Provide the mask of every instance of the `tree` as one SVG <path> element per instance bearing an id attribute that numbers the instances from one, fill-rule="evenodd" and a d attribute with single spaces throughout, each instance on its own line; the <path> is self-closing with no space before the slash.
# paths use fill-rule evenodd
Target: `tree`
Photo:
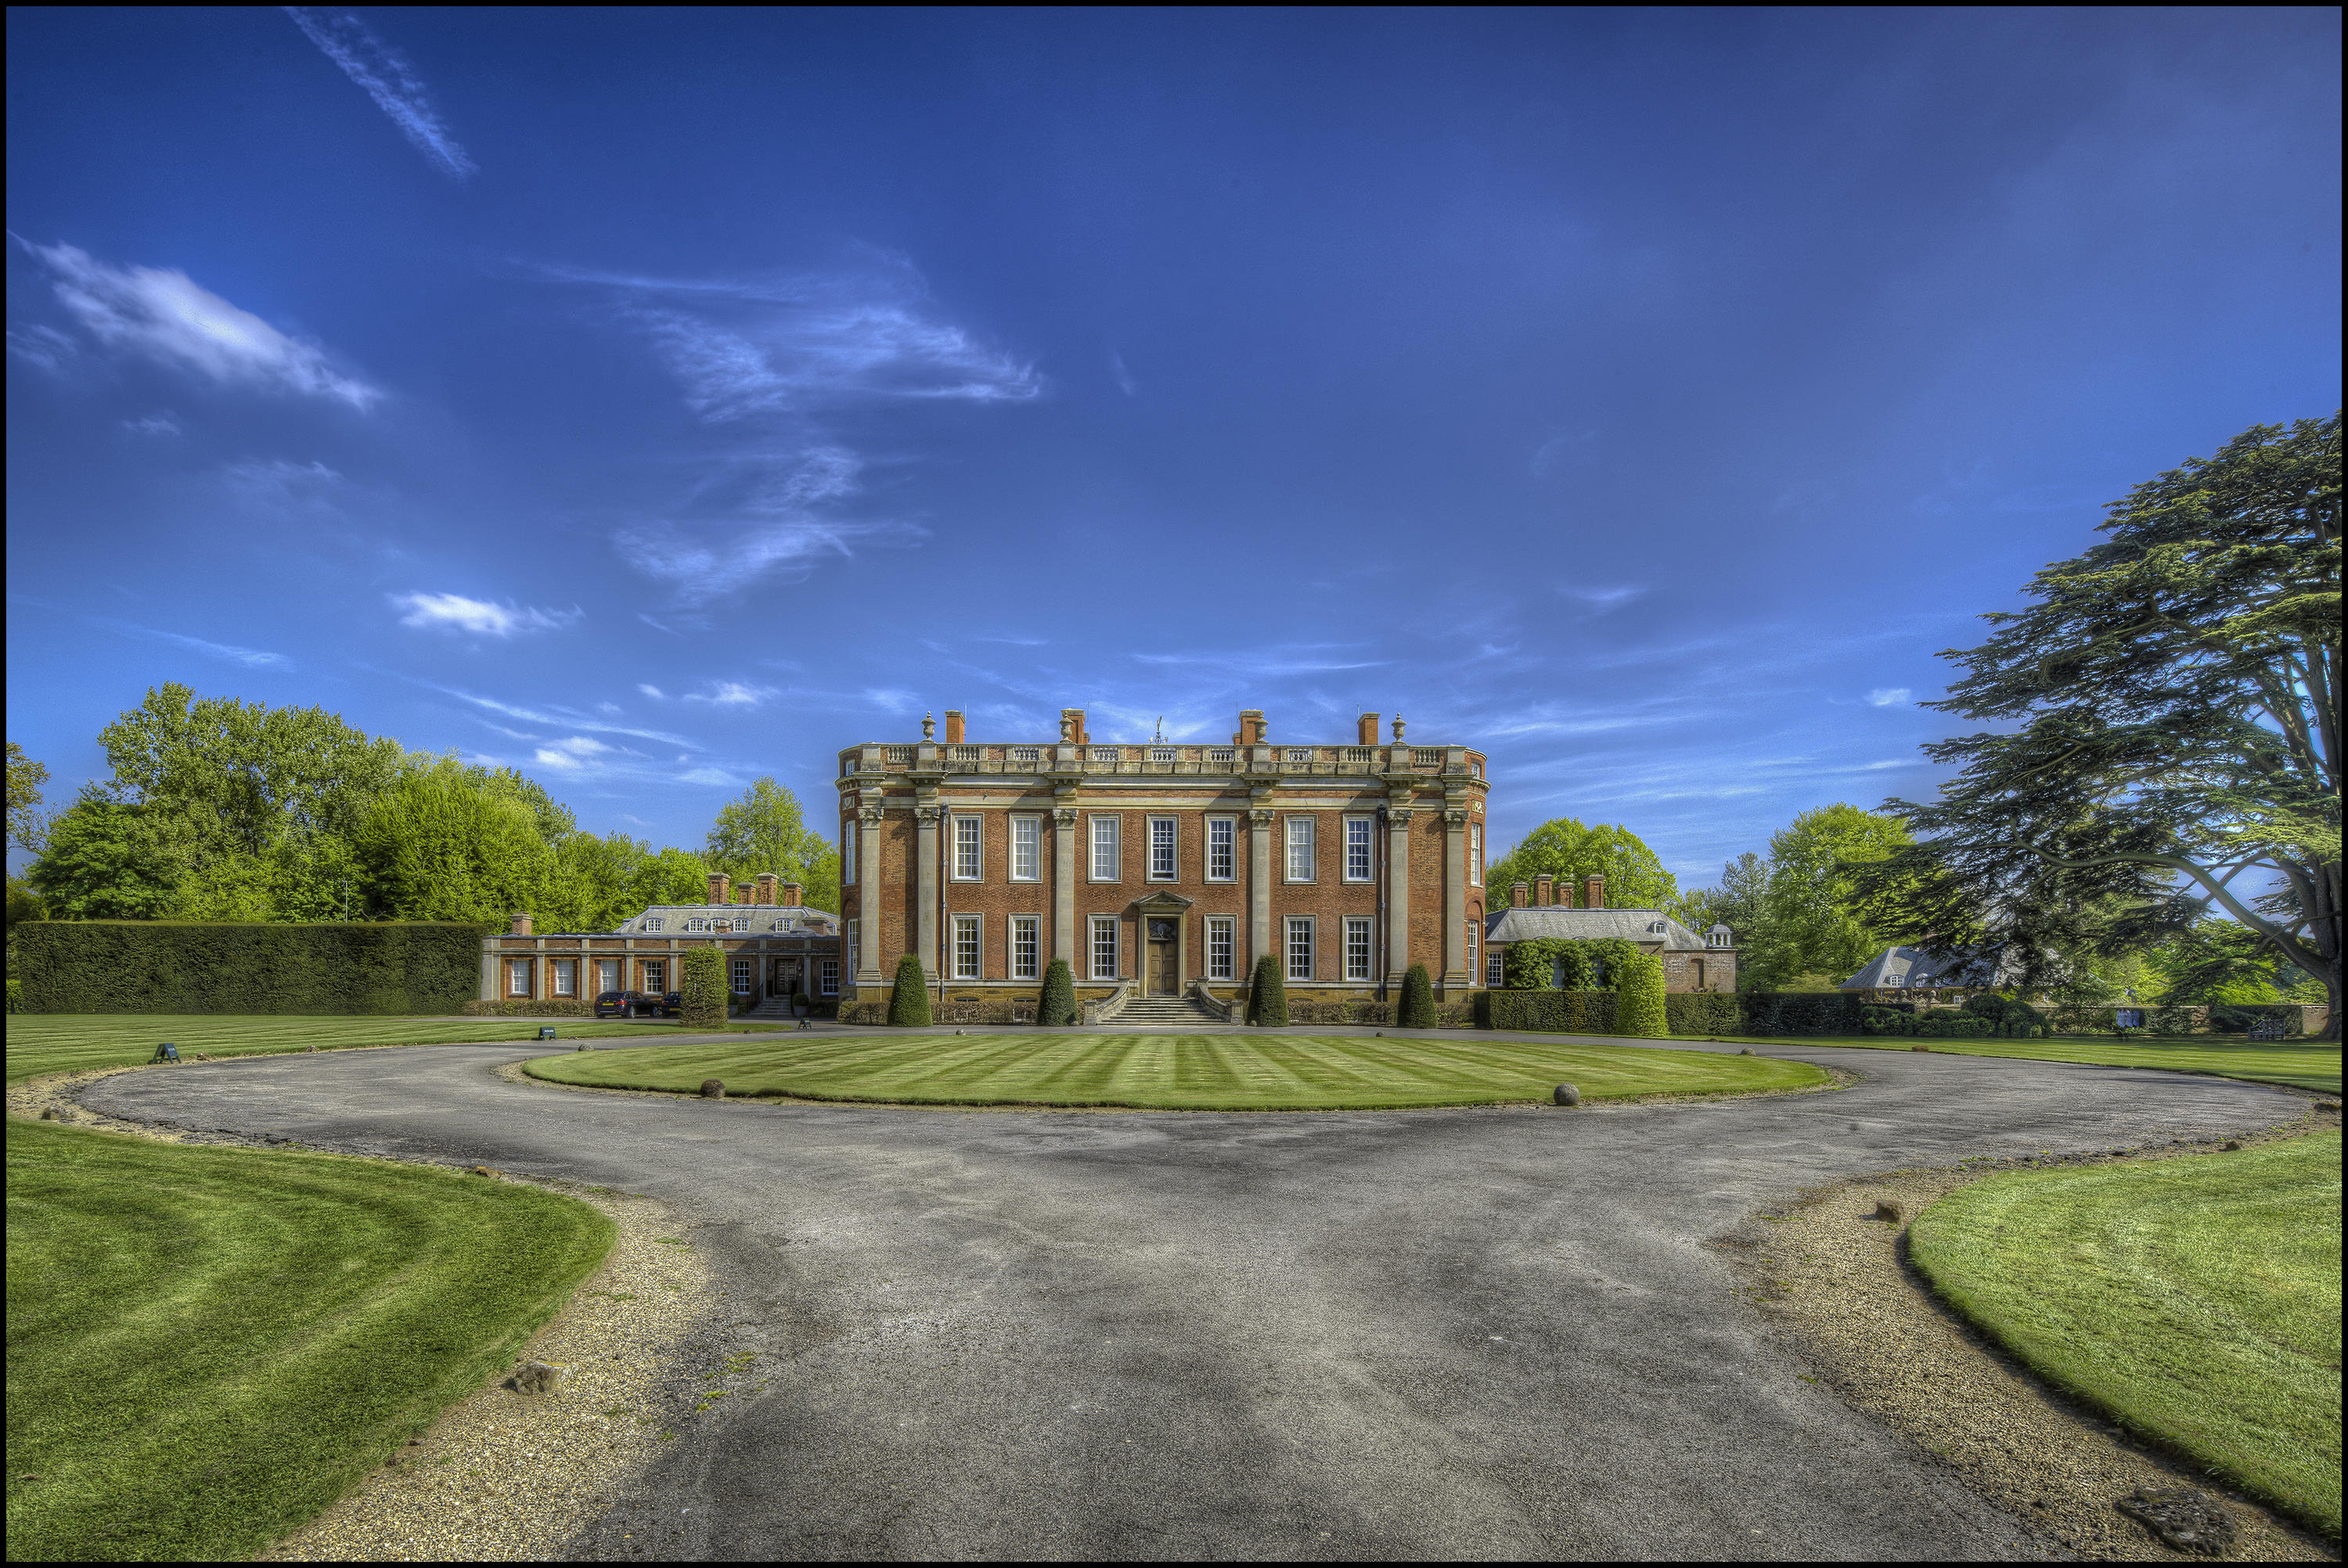
<path id="1" fill-rule="evenodd" d="M 2249 428 L 2216 454 L 2149 479 L 2110 507 L 2102 542 L 2035 575 L 2027 609 L 1986 616 L 1999 630 L 1981 647 L 1944 653 L 1967 671 L 1933 707 L 2001 728 L 1927 744 L 1926 755 L 1962 770 L 1929 805 L 1890 802 L 1924 840 L 1859 878 L 1878 919 L 1944 947 L 1994 939 L 2033 973 L 2068 942 L 2114 951 L 2188 929 L 2214 908 L 2238 923 L 2263 947 L 2323 983 L 2335 1040 L 2340 1022 L 2340 434 L 2339 416 Z M 2085 924 L 2100 904 L 2139 911 L 2127 921 Z"/>
<path id="2" fill-rule="evenodd" d="M 41 809 L 43 799 L 42 786 L 49 776 L 46 765 L 27 756 L 16 742 L 6 742 L 6 831 L 8 843 L 36 856 L 42 850 L 50 821 Z"/>
<path id="3" fill-rule="evenodd" d="M 1250 990 L 1248 1021 L 1254 1026 L 1284 1027 L 1289 1023 L 1283 980 L 1279 962 L 1273 955 L 1266 954 L 1259 958 L 1254 968 Z"/>
<path id="4" fill-rule="evenodd" d="M 1078 1013 L 1073 992 L 1072 973 L 1066 959 L 1055 958 L 1046 968 L 1042 987 L 1037 1015 L 1038 1025 L 1048 1027 L 1058 1027 L 1076 1022 Z"/>
<path id="5" fill-rule="evenodd" d="M 1424 964 L 1413 963 L 1406 970 L 1400 998 L 1397 1021 L 1400 1027 L 1413 1029 L 1432 1029 L 1437 1026 L 1437 1016 L 1429 976 Z"/>
<path id="6" fill-rule="evenodd" d="M 1771 838 L 1767 874 L 1757 918 L 1744 939 L 1739 968 L 1740 989 L 1765 990 L 1783 989 L 1804 975 L 1818 975 L 1837 983 L 1864 965 L 1885 943 L 1863 917 L 1850 873 L 1854 866 L 1879 862 L 1914 841 L 1905 825 L 1897 818 L 1839 803 L 1804 813 Z"/>
<path id="7" fill-rule="evenodd" d="M 1560 891 L 1560 902 L 1579 905 L 1586 878 L 1594 875 L 1605 877 L 1605 903 L 1619 908 L 1666 908 L 1677 902 L 1676 880 L 1643 840 L 1620 825 L 1588 826 L 1570 816 L 1543 823 L 1488 869 L 1487 884 L 1498 900 L 1505 902 L 1514 881 L 1531 882 L 1543 872 L 1569 882 L 1570 892 Z"/>
<path id="8" fill-rule="evenodd" d="M 407 774 L 383 793 L 353 835 L 353 851 L 366 883 L 369 913 L 379 919 L 500 920 L 515 909 L 545 914 L 556 868 L 556 854 L 541 835 L 539 816 L 529 803 L 451 767 Z"/>
<path id="9" fill-rule="evenodd" d="M 1611 966 L 1614 989 L 1618 996 L 1616 1032 L 1640 1038 L 1668 1038 L 1669 1032 L 1666 1000 L 1666 982 L 1662 957 L 1635 948 Z"/>
<path id="10" fill-rule="evenodd" d="M 1770 866 L 1768 859 L 1749 851 L 1725 864 L 1719 886 L 1691 889 L 1681 894 L 1675 913 L 1682 921 L 1701 935 L 1715 924 L 1726 924 L 1736 940 L 1749 944 L 1759 933 Z"/>
<path id="11" fill-rule="evenodd" d="M 90 792 L 53 822 L 41 856 L 29 867 L 26 881 L 40 895 L 51 918 L 162 918 L 174 912 L 184 868 L 184 858 L 141 807 L 118 804 Z"/>
<path id="12" fill-rule="evenodd" d="M 709 868 L 744 883 L 767 872 L 803 886 L 803 899 L 809 907 L 836 911 L 839 907 L 838 853 L 828 838 L 807 828 L 797 797 L 771 777 L 760 777 L 738 797 L 721 806 L 708 835 L 705 852 Z"/>
<path id="13" fill-rule="evenodd" d="M 688 1030 L 713 1030 L 722 1028 L 726 1018 L 728 994 L 726 961 L 717 948 L 705 944 L 687 952 L 681 962 L 679 1026 Z"/>
<path id="14" fill-rule="evenodd" d="M 888 1021 L 892 1027 L 926 1027 L 932 1022 L 926 979 L 919 958 L 909 952 L 901 956 L 896 970 L 888 1012 Z"/>

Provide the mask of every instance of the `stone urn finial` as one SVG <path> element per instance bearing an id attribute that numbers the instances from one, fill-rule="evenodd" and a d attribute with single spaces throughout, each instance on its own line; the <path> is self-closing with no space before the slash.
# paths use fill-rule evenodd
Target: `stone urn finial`
<path id="1" fill-rule="evenodd" d="M 1393 739 L 1397 743 L 1404 742 L 1406 721 L 1398 713 L 1392 722 Z"/>
<path id="2" fill-rule="evenodd" d="M 934 738 L 934 721 L 932 716 L 926 712 L 922 723 L 922 737 L 924 741 L 929 741 Z"/>

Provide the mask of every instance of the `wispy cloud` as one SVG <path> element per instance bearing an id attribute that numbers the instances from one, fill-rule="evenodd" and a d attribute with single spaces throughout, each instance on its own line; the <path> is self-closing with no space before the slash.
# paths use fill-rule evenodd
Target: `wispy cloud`
<path id="1" fill-rule="evenodd" d="M 644 575 L 673 584 L 682 603 L 696 607 L 769 576 L 789 581 L 805 576 L 825 559 L 850 557 L 858 546 L 907 543 L 925 537 L 925 531 L 907 525 L 804 518 L 699 537 L 676 524 L 649 524 L 620 531 L 613 543 L 623 559 Z"/>
<path id="2" fill-rule="evenodd" d="M 119 631 L 144 640 L 182 648 L 227 662 L 248 668 L 291 668 L 294 661 L 285 654 L 219 643 L 187 635 L 127 622 L 107 621 Z"/>
<path id="3" fill-rule="evenodd" d="M 381 391 L 335 368 L 319 346 L 293 337 L 204 289 L 178 270 L 112 266 L 65 242 L 45 248 L 19 239 L 17 243 L 50 269 L 56 296 L 78 324 L 102 344 L 181 369 L 192 369 L 219 383 L 249 384 L 339 401 L 364 411 L 382 397 Z"/>
<path id="4" fill-rule="evenodd" d="M 755 707 L 778 693 L 775 688 L 753 686 L 736 682 L 721 682 L 714 683 L 708 692 L 686 694 L 685 702 L 722 707 Z"/>
<path id="5" fill-rule="evenodd" d="M 1351 644 L 1295 644 L 1252 651 L 1243 650 L 1132 654 L 1135 661 L 1154 666 L 1202 669 L 1261 677 L 1323 673 L 1384 667 L 1392 661 L 1347 656 Z"/>
<path id="6" fill-rule="evenodd" d="M 407 60 L 348 12 L 305 7 L 286 7 L 287 14 L 319 49 L 367 93 L 413 145 L 444 173 L 461 181 L 477 172 L 477 166 L 443 125 L 422 84 Z"/>
<path id="7" fill-rule="evenodd" d="M 606 743 L 585 736 L 574 736 L 538 748 L 534 753 L 536 761 L 543 765 L 568 771 L 575 771 L 591 764 L 615 749 Z"/>
<path id="8" fill-rule="evenodd" d="M 648 683 L 639 683 L 637 689 L 642 694 L 655 700 L 664 700 L 664 694 L 660 688 Z"/>
<path id="9" fill-rule="evenodd" d="M 1560 590 L 1567 597 L 1583 601 L 1601 613 L 1613 610 L 1648 592 L 1647 585 L 1591 586 L 1568 587 Z"/>
<path id="10" fill-rule="evenodd" d="M 122 422 L 123 428 L 135 434 L 156 436 L 175 436 L 180 434 L 180 426 L 167 412 L 132 419 L 127 419 Z"/>
<path id="11" fill-rule="evenodd" d="M 1879 707 L 1887 707 L 1909 704 L 1911 699 L 1911 690 L 1907 688 L 1885 688 L 1869 691 L 1865 700 L 1871 705 Z"/>
<path id="12" fill-rule="evenodd" d="M 657 742 L 668 745 L 692 746 L 695 743 L 674 733 L 609 723 L 592 714 L 557 705 L 539 707 L 515 703 L 431 682 L 416 680 L 414 683 L 485 711 L 551 730 L 577 730 L 597 734 L 615 734 Z"/>
<path id="13" fill-rule="evenodd" d="M 1107 360 L 1112 377 L 1122 392 L 1129 398 L 1138 395 L 1138 384 L 1119 353 L 1112 351 Z"/>
<path id="14" fill-rule="evenodd" d="M 402 610 L 401 624 L 413 628 L 448 630 L 502 639 L 565 628 L 582 618 L 581 610 L 553 610 L 480 600 L 452 593 L 409 592 L 386 596 L 394 607 Z"/>

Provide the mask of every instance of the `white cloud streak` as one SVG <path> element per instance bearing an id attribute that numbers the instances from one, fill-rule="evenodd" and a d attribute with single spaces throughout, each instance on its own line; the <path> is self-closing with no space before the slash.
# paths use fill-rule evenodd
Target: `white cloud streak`
<path id="1" fill-rule="evenodd" d="M 687 694 L 685 702 L 722 707 L 757 707 L 767 699 L 778 694 L 776 689 L 768 687 L 757 687 L 736 682 L 721 682 L 714 683 L 709 692 Z"/>
<path id="2" fill-rule="evenodd" d="M 510 639 L 518 635 L 562 629 L 580 620 L 583 612 L 576 609 L 561 611 L 484 601 L 452 593 L 412 592 L 387 596 L 395 608 L 402 610 L 401 623 L 411 628 L 450 630 L 474 635 Z"/>
<path id="3" fill-rule="evenodd" d="M 204 289 L 178 270 L 111 266 L 67 243 L 42 247 L 19 239 L 18 244 L 50 268 L 56 296 L 76 321 L 102 344 L 181 369 L 192 369 L 219 383 L 254 385 L 342 402 L 363 412 L 382 397 L 381 391 L 335 368 L 319 346 L 294 338 Z"/>
<path id="4" fill-rule="evenodd" d="M 106 622 L 128 635 L 190 650 L 211 658 L 247 668 L 291 668 L 294 661 L 285 654 L 221 644 L 186 635 L 126 622 Z"/>
<path id="5" fill-rule="evenodd" d="M 606 743 L 588 737 L 574 736 L 538 748 L 534 758 L 541 764 L 566 771 L 576 771 L 595 763 L 602 756 L 614 750 Z"/>
<path id="6" fill-rule="evenodd" d="M 1866 701 L 1871 705 L 1878 707 L 1887 707 L 1905 705 L 1911 701 L 1911 690 L 1907 688 L 1888 688 L 1870 691 L 1867 695 Z"/>
<path id="7" fill-rule="evenodd" d="M 306 7 L 285 7 L 287 14 L 318 48 L 367 94 L 415 147 L 440 171 L 461 181 L 479 172 L 476 165 L 442 123 L 421 82 L 405 58 L 372 33 L 357 17 L 348 12 Z"/>
<path id="8" fill-rule="evenodd" d="M 623 559 L 644 575 L 673 584 L 682 602 L 696 606 L 739 589 L 755 579 L 774 575 L 786 581 L 803 578 L 827 558 L 849 558 L 859 545 L 902 544 L 926 536 L 923 529 L 895 523 L 857 523 L 804 518 L 728 531 L 721 537 L 702 540 L 674 524 L 646 525 L 619 532 L 613 541 Z"/>
<path id="9" fill-rule="evenodd" d="M 429 682 L 417 681 L 414 683 L 490 712 L 552 730 L 572 729 L 600 734 L 618 734 L 672 745 L 689 746 L 696 743 L 673 733 L 602 722 L 588 714 L 563 708 L 541 709 L 513 703 Z"/>

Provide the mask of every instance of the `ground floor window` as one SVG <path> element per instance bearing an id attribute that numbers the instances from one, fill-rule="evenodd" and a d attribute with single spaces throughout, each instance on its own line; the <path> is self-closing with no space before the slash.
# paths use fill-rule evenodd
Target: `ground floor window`
<path id="1" fill-rule="evenodd" d="M 647 993 L 661 994 L 665 992 L 665 960 L 647 960 L 643 963 L 644 989 Z"/>
<path id="2" fill-rule="evenodd" d="M 975 979 L 980 978 L 981 946 L 980 917 L 975 915 L 953 916 L 953 978 L 961 979 Z"/>
<path id="3" fill-rule="evenodd" d="M 1114 917 L 1092 917 L 1090 924 L 1091 978 L 1097 979 L 1112 979 L 1117 977 L 1117 921 Z"/>
<path id="4" fill-rule="evenodd" d="M 1209 917 L 1206 922 L 1207 946 L 1207 974 L 1209 979 L 1228 980 L 1235 979 L 1235 917 Z"/>
<path id="5" fill-rule="evenodd" d="M 509 981 L 509 995 L 514 997 L 527 997 L 530 994 L 530 961 L 525 958 L 508 961 Z"/>
<path id="6" fill-rule="evenodd" d="M 577 960 L 559 959 L 551 961 L 552 994 L 557 997 L 572 997 L 576 995 L 576 975 Z"/>
<path id="7" fill-rule="evenodd" d="M 1345 921 L 1344 934 L 1345 947 L 1345 979 L 1365 982 L 1371 979 L 1371 920 L 1366 917 L 1348 917 Z"/>
<path id="8" fill-rule="evenodd" d="M 836 958 L 827 958 L 821 961 L 819 971 L 821 993 L 826 996 L 838 996 L 839 988 L 840 962 Z"/>
<path id="9" fill-rule="evenodd" d="M 1291 980 L 1310 981 L 1313 977 L 1313 922 L 1310 917 L 1291 917 L 1286 920 L 1287 979 Z"/>
<path id="10" fill-rule="evenodd" d="M 1488 987 L 1497 989 L 1505 985 L 1504 965 L 1505 948 L 1494 948 L 1489 951 L 1486 966 L 1486 983 Z"/>
<path id="11" fill-rule="evenodd" d="M 1040 917 L 1017 916 L 1011 918 L 1010 966 L 1011 977 L 1014 979 L 1035 979 L 1039 977 L 1040 948 Z"/>
<path id="12" fill-rule="evenodd" d="M 1466 933 L 1466 962 L 1464 967 L 1467 974 L 1472 977 L 1478 970 L 1478 948 L 1480 927 L 1478 921 L 1470 920 L 1468 924 Z"/>
<path id="13" fill-rule="evenodd" d="M 858 972 L 860 965 L 860 920 L 850 919 L 845 922 L 845 955 L 850 973 Z"/>
<path id="14" fill-rule="evenodd" d="M 613 991 L 621 989 L 621 962 L 615 959 L 597 960 L 597 980 L 599 991 Z"/>
<path id="15" fill-rule="evenodd" d="M 752 990 L 753 966 L 752 960 L 746 958 L 734 958 L 730 963 L 731 987 L 733 994 L 747 996 Z"/>

